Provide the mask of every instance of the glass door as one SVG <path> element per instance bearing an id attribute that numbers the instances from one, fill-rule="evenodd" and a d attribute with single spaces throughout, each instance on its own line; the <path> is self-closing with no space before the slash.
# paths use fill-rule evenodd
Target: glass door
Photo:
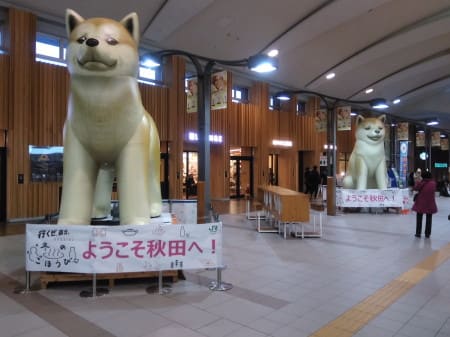
<path id="1" fill-rule="evenodd" d="M 240 156 L 230 156 L 230 172 L 229 176 L 230 192 L 230 198 L 244 198 L 246 195 L 251 196 L 253 193 L 253 162 L 252 157 Z"/>
<path id="2" fill-rule="evenodd" d="M 198 167 L 198 152 L 188 151 L 183 151 L 183 190 L 187 200 L 188 199 L 197 196 Z"/>

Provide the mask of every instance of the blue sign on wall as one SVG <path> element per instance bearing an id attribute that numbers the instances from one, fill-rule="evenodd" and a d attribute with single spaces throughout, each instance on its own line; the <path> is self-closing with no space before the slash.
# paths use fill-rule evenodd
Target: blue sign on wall
<path id="1" fill-rule="evenodd" d="M 406 182 L 408 174 L 408 142 L 406 141 L 400 141 L 400 145 L 399 172 L 400 180 L 402 181 L 403 185 L 403 186 L 407 186 Z"/>

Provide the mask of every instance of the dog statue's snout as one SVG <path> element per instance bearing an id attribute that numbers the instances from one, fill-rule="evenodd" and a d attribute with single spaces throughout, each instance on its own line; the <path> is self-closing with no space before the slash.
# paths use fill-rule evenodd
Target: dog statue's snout
<path id="1" fill-rule="evenodd" d="M 90 38 L 86 40 L 86 44 L 90 47 L 94 47 L 98 45 L 99 43 L 99 41 L 98 40 L 93 38 Z"/>

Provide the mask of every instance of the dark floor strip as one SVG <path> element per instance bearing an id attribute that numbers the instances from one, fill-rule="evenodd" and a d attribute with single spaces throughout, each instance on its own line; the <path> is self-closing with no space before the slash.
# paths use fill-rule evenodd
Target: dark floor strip
<path id="1" fill-rule="evenodd" d="M 23 306 L 37 316 L 52 326 L 68 336 L 73 337 L 116 337 L 116 336 L 96 325 L 88 321 L 67 309 L 59 305 L 37 292 L 33 292 L 26 294 L 18 294 L 14 293 L 14 289 L 23 286 L 15 280 L 10 278 L 0 272 L 0 291 L 10 298 Z"/>
<path id="2" fill-rule="evenodd" d="M 290 303 L 290 302 L 277 298 L 247 289 L 239 287 L 240 286 L 233 285 L 232 289 L 228 290 L 227 293 L 235 297 L 241 298 L 257 304 L 261 305 L 277 310 L 285 306 Z M 184 271 L 187 280 L 191 282 L 206 286 L 216 280 L 202 275 L 191 273 Z M 226 282 L 226 275 L 224 281 L 222 282 Z"/>

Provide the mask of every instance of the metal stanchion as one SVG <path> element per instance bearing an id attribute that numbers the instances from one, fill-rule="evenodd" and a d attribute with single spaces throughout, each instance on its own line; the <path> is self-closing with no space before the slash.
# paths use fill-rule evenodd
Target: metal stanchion
<path id="1" fill-rule="evenodd" d="M 90 297 L 94 298 L 99 296 L 103 296 L 109 293 L 109 290 L 106 288 L 97 288 L 97 284 L 96 273 L 93 273 L 92 276 L 92 290 L 85 290 L 80 292 L 80 297 Z"/>
<path id="2" fill-rule="evenodd" d="M 14 290 L 14 293 L 19 294 L 27 294 L 33 291 L 40 290 L 40 288 L 39 287 L 31 288 L 31 273 L 28 271 L 26 271 L 25 276 L 25 287 L 19 287 Z"/>
<path id="3" fill-rule="evenodd" d="M 163 281 L 163 271 L 159 271 L 158 276 L 158 282 L 150 285 L 146 290 L 147 293 L 152 294 L 157 292 L 161 295 L 169 294 L 172 290 L 171 285 L 169 284 L 164 284 Z"/>
<path id="4" fill-rule="evenodd" d="M 217 267 L 217 277 L 216 281 L 212 281 L 209 286 L 209 289 L 215 291 L 226 291 L 232 289 L 233 285 L 230 283 L 228 283 L 222 282 L 222 269 L 225 269 L 226 267 L 227 266 Z"/>

